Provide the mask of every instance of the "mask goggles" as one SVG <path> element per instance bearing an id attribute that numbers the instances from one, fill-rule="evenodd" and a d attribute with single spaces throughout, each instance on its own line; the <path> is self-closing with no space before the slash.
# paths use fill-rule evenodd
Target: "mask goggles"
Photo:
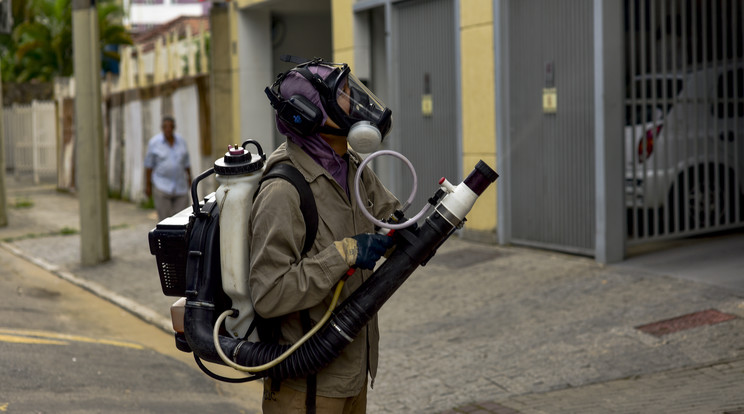
<path id="1" fill-rule="evenodd" d="M 358 122 L 367 121 L 379 129 L 383 138 L 390 132 L 392 121 L 392 111 L 353 74 L 349 72 L 348 66 L 344 65 L 330 89 L 335 92 L 335 99 L 331 102 L 324 102 L 327 112 L 333 121 L 337 123 L 342 130 L 347 133 L 350 128 Z M 325 80 L 330 80 L 334 73 Z"/>

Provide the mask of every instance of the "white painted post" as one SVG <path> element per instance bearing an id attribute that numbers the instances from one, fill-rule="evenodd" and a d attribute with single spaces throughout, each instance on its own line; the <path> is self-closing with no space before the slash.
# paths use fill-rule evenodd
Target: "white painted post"
<path id="1" fill-rule="evenodd" d="M 144 71 L 144 62 L 143 49 L 142 45 L 136 45 L 137 55 L 137 78 L 136 87 L 139 88 L 146 86 L 146 75 Z"/>
<path id="2" fill-rule="evenodd" d="M 39 184 L 38 163 L 39 142 L 38 138 L 39 132 L 37 118 L 38 106 L 38 102 L 33 99 L 31 107 L 31 133 L 32 137 L 31 154 L 31 166 L 33 174 L 33 179 L 35 184 Z"/>
<path id="3" fill-rule="evenodd" d="M 4 116 L 4 109 L 2 103 L 2 82 L 0 82 L 0 227 L 5 227 L 8 225 L 7 212 L 5 177 L 6 164 L 5 163 L 5 149 L 6 141 L 5 143 Z"/>
<path id="4" fill-rule="evenodd" d="M 206 54 L 206 50 L 205 39 L 206 33 L 204 21 L 202 20 L 200 23 L 199 51 L 200 73 L 207 73 L 207 64 L 208 60 Z"/>
<path id="5" fill-rule="evenodd" d="M 174 30 L 173 52 L 174 74 L 174 78 L 178 79 L 179 78 L 183 77 L 184 70 L 183 69 L 181 40 L 179 38 L 178 34 L 178 30 Z"/>
<path id="6" fill-rule="evenodd" d="M 192 76 L 196 75 L 196 69 L 195 50 L 194 50 L 191 30 L 191 26 L 187 24 L 186 27 L 186 45 L 188 68 L 188 75 Z"/>
<path id="7" fill-rule="evenodd" d="M 165 54 L 166 52 L 166 63 L 165 80 L 168 81 L 173 79 L 175 73 L 174 69 L 173 54 L 174 45 L 173 32 L 171 31 L 165 35 L 166 37 Z"/>
<path id="8" fill-rule="evenodd" d="M 164 41 L 162 37 L 157 39 L 155 43 L 154 68 L 154 84 L 158 84 L 162 83 L 164 77 L 163 75 L 162 60 L 163 43 Z"/>
<path id="9" fill-rule="evenodd" d="M 128 46 L 123 46 L 121 50 L 120 72 L 116 91 L 121 91 L 130 89 L 133 83 L 132 78 L 133 72 L 131 62 L 131 56 L 132 48 Z"/>

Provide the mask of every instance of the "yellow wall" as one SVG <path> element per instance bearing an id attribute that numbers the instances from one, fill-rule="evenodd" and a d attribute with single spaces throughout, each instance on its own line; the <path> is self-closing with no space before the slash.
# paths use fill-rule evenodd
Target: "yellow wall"
<path id="1" fill-rule="evenodd" d="M 353 69 L 354 53 L 354 44 L 353 23 L 354 19 L 353 12 L 353 0 L 332 0 L 331 5 L 333 62 L 345 62 Z"/>
<path id="2" fill-rule="evenodd" d="M 495 99 L 494 68 L 493 19 L 492 0 L 469 0 L 460 2 L 461 72 L 462 129 L 463 167 L 463 176 L 469 173 L 480 158 L 498 171 L 496 164 Z M 497 210 L 496 189 L 494 185 L 484 193 L 468 216 L 466 229 L 490 233 L 495 232 L 497 221 Z"/>
<path id="3" fill-rule="evenodd" d="M 237 8 L 241 9 L 249 6 L 268 1 L 270 0 L 237 0 L 236 2 Z"/>

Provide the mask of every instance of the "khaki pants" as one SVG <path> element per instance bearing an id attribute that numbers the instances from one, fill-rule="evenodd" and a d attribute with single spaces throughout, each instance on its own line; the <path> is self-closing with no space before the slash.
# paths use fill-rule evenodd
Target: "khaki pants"
<path id="1" fill-rule="evenodd" d="M 158 219 L 162 220 L 179 212 L 189 206 L 190 199 L 188 194 L 178 195 L 170 195 L 161 191 L 156 188 L 153 188 L 153 201 L 158 214 Z"/>
<path id="2" fill-rule="evenodd" d="M 271 380 L 267 378 L 264 382 L 264 396 L 262 408 L 264 414 L 306 414 L 306 408 L 305 403 L 307 394 L 282 385 L 279 392 L 275 392 L 271 390 Z M 316 414 L 366 414 L 366 403 L 367 385 L 365 381 L 365 385 L 359 395 L 347 398 L 333 398 L 323 397 L 319 395 L 316 396 Z"/>

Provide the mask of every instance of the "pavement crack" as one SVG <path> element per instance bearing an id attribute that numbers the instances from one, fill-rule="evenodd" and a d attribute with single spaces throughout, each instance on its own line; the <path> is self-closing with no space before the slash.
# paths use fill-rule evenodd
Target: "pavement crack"
<path id="1" fill-rule="evenodd" d="M 508 389 L 497 382 L 489 378 L 485 378 L 488 382 L 494 385 L 505 392 L 511 394 L 511 390 L 510 392 Z"/>

